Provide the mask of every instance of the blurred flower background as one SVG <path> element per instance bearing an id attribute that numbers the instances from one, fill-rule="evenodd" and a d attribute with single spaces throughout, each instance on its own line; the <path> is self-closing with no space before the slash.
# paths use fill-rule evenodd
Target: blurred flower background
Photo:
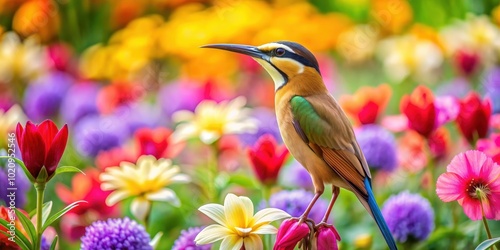
<path id="1" fill-rule="evenodd" d="M 0 0 L 0 155 L 6 155 L 8 134 L 14 132 L 17 122 L 53 120 L 60 126 L 68 124 L 69 142 L 60 164 L 75 166 L 87 173 L 59 176 L 47 187 L 46 196 L 58 209 L 81 198 L 89 202 L 62 217 L 54 226 L 59 237 L 59 249 L 93 249 L 101 238 L 114 234 L 114 228 L 126 227 L 126 233 L 142 235 L 132 245 L 153 242 L 157 249 L 208 249 L 210 245 L 193 248 L 196 235 L 213 221 L 196 209 L 206 204 L 221 204 L 228 193 L 249 197 L 257 209 L 278 208 L 292 215 L 299 215 L 314 192 L 309 176 L 284 148 L 274 116 L 274 88 L 271 78 L 250 58 L 225 52 L 198 48 L 209 43 L 236 43 L 256 45 L 279 40 L 289 40 L 303 44 L 317 56 L 326 86 L 339 101 L 354 125 L 359 142 L 372 169 L 374 193 L 397 241 L 409 249 L 472 249 L 486 238 L 486 232 L 477 217 L 470 218 L 458 203 L 444 203 L 436 193 L 436 182 L 456 154 L 469 150 L 479 150 L 492 160 L 493 168 L 499 168 L 500 158 L 500 0 L 418 1 L 392 0 L 269 0 L 265 1 L 235 0 Z M 330 218 L 342 236 L 341 249 L 385 249 L 377 228 L 353 194 L 342 191 Z M 33 194 L 22 171 L 17 171 L 17 206 L 28 212 L 34 208 Z M 6 194 L 6 161 L 0 160 L 0 205 L 8 205 Z M 497 214 L 488 217 L 492 236 L 500 237 L 500 211 L 489 211 Z M 326 191 L 314 211 L 319 221 L 331 195 Z M 497 186 L 488 188 L 490 202 L 500 200 Z M 275 236 L 262 236 L 265 246 Z"/>

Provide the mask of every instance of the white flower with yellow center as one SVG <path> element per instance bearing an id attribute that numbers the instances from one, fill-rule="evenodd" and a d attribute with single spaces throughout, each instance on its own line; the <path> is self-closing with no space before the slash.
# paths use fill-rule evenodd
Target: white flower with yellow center
<path id="1" fill-rule="evenodd" d="M 147 156 L 141 156 L 135 164 L 128 162 L 121 162 L 119 167 L 112 167 L 106 168 L 105 172 L 100 175 L 101 185 L 101 190 L 115 190 L 106 198 L 106 205 L 111 206 L 124 199 L 131 197 L 135 197 L 132 202 L 131 207 L 131 212 L 139 219 L 144 220 L 149 213 L 152 201 L 159 201 L 168 202 L 175 206 L 179 206 L 180 202 L 174 191 L 165 187 L 173 183 L 185 183 L 191 181 L 187 175 L 181 174 L 178 166 L 172 164 L 171 160 L 165 159 L 158 160 L 154 157 L 149 155 Z"/>
<path id="2" fill-rule="evenodd" d="M 6 135 L 10 132 L 14 132 L 15 131 L 15 127 L 17 123 L 22 123 L 26 120 L 26 116 L 23 111 L 18 105 L 14 105 L 6 112 L 0 109 L 0 134 L 5 136 L 4 137 L 0 139 L 0 148 L 4 148 L 7 144 L 7 140 L 8 136 Z"/>
<path id="3" fill-rule="evenodd" d="M 27 38 L 22 42 L 18 35 L 13 32 L 7 32 L 2 35 L 0 39 L 0 81 L 7 82 L 11 82 L 17 80 L 30 80 L 38 76 L 46 70 L 45 63 L 45 51 L 36 38 L 32 37 Z"/>
<path id="4" fill-rule="evenodd" d="M 194 112 L 184 110 L 178 111 L 172 115 L 175 122 L 181 122 L 174 131 L 173 138 L 174 141 L 180 141 L 195 137 L 199 137 L 202 142 L 206 144 L 211 144 L 217 140 L 223 135 L 228 134 L 254 133 L 257 129 L 257 121 L 249 116 L 250 108 L 244 108 L 247 100 L 243 97 L 237 97 L 229 102 L 225 101 L 218 103 L 212 100 L 204 100 L 197 106 Z"/>
<path id="5" fill-rule="evenodd" d="M 410 76 L 418 81 L 431 82 L 436 80 L 444 60 L 442 51 L 436 44 L 431 41 L 419 38 L 413 35 L 407 35 L 403 36 L 399 36 L 386 39 L 380 42 L 377 55 L 379 59 L 383 62 L 386 73 L 394 80 L 400 82 Z"/>
<path id="6" fill-rule="evenodd" d="M 237 196 L 230 193 L 225 197 L 224 206 L 217 204 L 208 204 L 199 208 L 200 211 L 218 223 L 208 226 L 199 233 L 194 240 L 197 245 L 207 244 L 222 240 L 220 249 L 233 250 L 240 250 L 243 246 L 247 249 L 263 249 L 263 244 L 259 235 L 264 234 L 275 234 L 278 230 L 273 226 L 269 224 L 274 221 L 290 217 L 290 215 L 280 209 L 272 208 L 266 208 L 254 214 L 254 209 L 253 204 L 249 198 L 242 196 Z"/>
<path id="7" fill-rule="evenodd" d="M 490 21 L 489 16 L 479 16 L 469 15 L 465 21 L 458 21 L 453 25 L 442 30 L 441 34 L 446 45 L 447 51 L 451 56 L 453 54 L 458 50 L 464 49 L 471 50 L 478 53 L 482 61 L 483 62 L 488 65 L 496 61 L 500 54 L 500 29 Z"/>

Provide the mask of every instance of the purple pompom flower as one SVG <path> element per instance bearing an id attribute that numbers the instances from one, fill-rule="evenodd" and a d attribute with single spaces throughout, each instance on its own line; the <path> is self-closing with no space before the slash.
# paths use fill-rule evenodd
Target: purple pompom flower
<path id="1" fill-rule="evenodd" d="M 269 207 L 281 209 L 289 214 L 293 217 L 299 217 L 306 209 L 310 201 L 313 199 L 314 195 L 313 193 L 305 190 L 282 190 L 271 195 L 269 202 Z M 328 203 L 322 199 L 318 199 L 315 205 L 310 212 L 309 217 L 316 222 L 320 222 L 323 216 L 327 209 Z M 261 204 L 261 207 L 264 207 L 264 204 Z"/>
<path id="2" fill-rule="evenodd" d="M 421 241 L 426 239 L 430 234 L 434 228 L 434 213 L 430 204 L 429 201 L 418 194 L 412 194 L 407 191 L 404 191 L 396 195 L 391 196 L 385 203 L 382 208 L 382 213 L 392 234 L 396 240 L 400 242 L 415 241 Z"/>
<path id="3" fill-rule="evenodd" d="M 192 227 L 185 230 L 182 230 L 180 235 L 176 241 L 174 243 L 172 250 L 210 250 L 211 248 L 211 244 L 199 245 L 199 246 L 195 244 L 194 240 L 198 234 L 203 228 L 201 227 Z"/>
<path id="4" fill-rule="evenodd" d="M 126 126 L 129 134 L 133 134 L 137 129 L 142 128 L 155 128 L 159 126 L 164 124 L 163 117 L 160 108 L 154 106 L 146 103 L 132 103 L 134 104 L 129 104 L 119 107 L 114 111 L 114 115 L 123 122 Z"/>
<path id="5" fill-rule="evenodd" d="M 487 74 L 485 78 L 485 82 L 483 84 L 485 88 L 486 92 L 487 95 L 492 102 L 492 104 L 493 114 L 497 114 L 500 113 L 500 67 L 495 67 L 490 70 Z"/>
<path id="6" fill-rule="evenodd" d="M 74 131 L 75 131 L 74 142 L 76 148 L 79 153 L 85 156 L 95 157 L 100 151 L 108 150 L 122 145 L 126 139 L 130 136 L 130 134 L 125 124 L 119 119 L 113 116 L 102 116 L 92 115 L 84 118 L 76 124 Z"/>
<path id="7" fill-rule="evenodd" d="M 74 85 L 69 89 L 62 102 L 61 109 L 61 113 L 63 120 L 67 123 L 71 125 L 77 123 L 81 119 L 86 116 L 91 115 L 98 114 L 98 110 L 96 102 L 98 91 L 99 93 L 99 85 L 89 82 Z"/>
<path id="8" fill-rule="evenodd" d="M 356 132 L 356 136 L 360 147 L 363 152 L 369 166 L 373 169 L 388 171 L 389 172 L 394 170 L 397 166 L 397 155 L 395 138 L 390 132 L 377 125 L 369 124 L 371 125 L 365 125 L 359 128 Z"/>
<path id="9" fill-rule="evenodd" d="M 271 134 L 275 138 L 276 138 L 278 143 L 282 143 L 282 141 L 274 111 L 267 108 L 257 108 L 252 111 L 252 117 L 258 120 L 258 129 L 256 133 L 246 133 L 239 135 L 239 137 L 242 143 L 247 146 L 254 145 L 261 136 L 265 134 Z"/>
<path id="10" fill-rule="evenodd" d="M 81 239 L 81 250 L 111 250 L 115 249 L 138 250 L 153 250 L 152 246 L 149 244 L 151 239 L 143 226 L 128 218 L 120 218 L 116 219 L 109 219 L 105 221 L 96 221 L 86 228 L 85 234 Z"/>
<path id="11" fill-rule="evenodd" d="M 63 98 L 71 84 L 73 83 L 74 79 L 66 73 L 54 71 L 40 78 L 33 82 L 27 87 L 24 98 L 24 107 L 27 115 L 32 121 L 39 122 L 45 119 L 53 117 L 58 114 Z"/>
<path id="12" fill-rule="evenodd" d="M 279 178 L 281 184 L 287 187 L 300 188 L 308 190 L 315 190 L 309 173 L 298 161 L 294 160 L 281 171 Z"/>

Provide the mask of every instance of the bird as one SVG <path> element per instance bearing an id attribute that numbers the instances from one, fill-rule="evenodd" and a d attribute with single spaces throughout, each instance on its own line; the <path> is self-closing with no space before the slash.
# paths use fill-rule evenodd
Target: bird
<path id="1" fill-rule="evenodd" d="M 315 194 L 305 211 L 300 217 L 301 221 L 306 220 L 310 211 L 319 197 L 323 194 L 326 184 L 332 185 L 333 196 L 321 223 L 325 223 L 342 188 L 353 192 L 362 204 L 374 219 L 380 230 L 390 250 L 396 250 L 397 246 L 384 218 L 376 202 L 371 185 L 371 174 L 366 160 L 357 141 L 352 125 L 341 107 L 327 89 L 322 78 L 318 62 L 313 53 L 299 43 L 288 41 L 278 41 L 257 46 L 234 44 L 209 44 L 201 47 L 224 50 L 250 56 L 266 70 L 273 80 L 275 89 L 275 111 L 281 136 L 290 153 L 309 173 L 314 184 Z"/>

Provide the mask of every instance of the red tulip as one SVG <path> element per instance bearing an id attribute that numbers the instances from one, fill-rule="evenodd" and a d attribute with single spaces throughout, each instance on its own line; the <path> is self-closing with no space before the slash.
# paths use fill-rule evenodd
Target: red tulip
<path id="1" fill-rule="evenodd" d="M 291 218 L 283 221 L 278 231 L 276 241 L 273 250 L 293 250 L 299 241 L 300 241 L 309 235 L 310 229 L 308 225 L 304 222 L 300 223 L 297 218 Z"/>
<path id="2" fill-rule="evenodd" d="M 482 102 L 478 94 L 474 92 L 470 92 L 464 99 L 460 101 L 460 111 L 456 119 L 458 125 L 460 130 L 469 143 L 474 144 L 477 139 L 486 137 L 489 127 L 489 122 L 492 112 L 491 105 L 488 99 Z"/>
<path id="3" fill-rule="evenodd" d="M 414 90 L 410 96 L 406 95 L 402 98 L 400 106 L 401 112 L 405 114 L 408 119 L 409 127 L 425 137 L 429 137 L 434 130 L 436 126 L 436 109 L 434 103 L 434 97 L 432 91 L 426 87 L 420 86 Z"/>
<path id="4" fill-rule="evenodd" d="M 316 245 L 316 249 L 321 250 L 319 249 L 323 249 L 338 250 L 338 246 L 337 241 L 340 240 L 340 236 L 334 226 L 328 225 L 330 226 L 320 226 L 315 234 L 315 236 L 313 240 L 313 245 Z"/>
<path id="5" fill-rule="evenodd" d="M 253 148 L 249 148 L 248 153 L 251 164 L 258 178 L 262 183 L 267 184 L 272 184 L 276 182 L 279 172 L 285 160 L 288 155 L 288 150 L 284 145 L 278 146 L 275 139 L 272 135 L 266 134 L 259 138 Z"/>
<path id="6" fill-rule="evenodd" d="M 25 129 L 19 122 L 17 126 L 16 135 L 22 158 L 25 165 L 34 180 L 36 180 L 44 167 L 47 172 L 47 178 L 39 181 L 48 181 L 54 174 L 65 149 L 68 137 L 68 129 L 66 124 L 60 131 L 51 120 L 47 120 L 37 125 L 36 125 L 28 121 Z"/>
<path id="7" fill-rule="evenodd" d="M 480 55 L 473 51 L 463 50 L 464 49 L 457 51 L 456 55 L 455 56 L 455 64 L 458 69 L 465 75 L 468 76 L 472 74 L 477 69 L 480 64 Z"/>

